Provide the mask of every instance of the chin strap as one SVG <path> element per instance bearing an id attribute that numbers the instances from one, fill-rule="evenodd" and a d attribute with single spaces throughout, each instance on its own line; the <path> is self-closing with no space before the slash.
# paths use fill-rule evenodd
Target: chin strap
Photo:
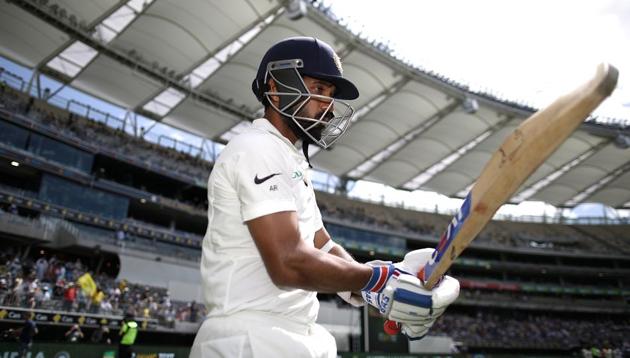
<path id="1" fill-rule="evenodd" d="M 303 140 L 302 146 L 302 150 L 308 164 L 310 169 L 312 169 L 313 168 L 310 162 L 308 149 L 309 143 L 310 145 L 309 141 Z"/>

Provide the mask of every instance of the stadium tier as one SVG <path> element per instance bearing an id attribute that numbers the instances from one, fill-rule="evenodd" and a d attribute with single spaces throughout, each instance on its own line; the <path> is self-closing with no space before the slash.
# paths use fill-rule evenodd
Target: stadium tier
<path id="1" fill-rule="evenodd" d="M 142 321 L 144 330 L 175 336 L 187 331 L 180 343 L 189 345 L 205 310 L 199 305 L 198 264 L 201 243 L 206 227 L 206 204 L 205 182 L 213 164 L 197 156 L 166 147 L 32 97 L 3 83 L 0 92 L 0 233 L 3 240 L 0 261 L 0 298 L 3 328 L 9 327 L 26 310 L 38 311 L 44 325 L 69 325 L 82 317 L 86 329 L 95 330 L 104 319 L 115 327 L 123 312 L 131 311 Z M 450 270 L 461 281 L 462 295 L 440 320 L 431 334 L 445 338 L 460 351 L 508 353 L 522 351 L 563 354 L 593 347 L 623 349 L 627 343 L 630 314 L 630 225 L 575 225 L 493 221 Z M 375 256 L 398 260 L 411 249 L 434 246 L 451 217 L 439 214 L 393 208 L 318 191 L 318 202 L 329 232 L 358 259 L 365 262 Z M 341 304 L 333 295 L 322 295 L 321 322 L 335 334 L 340 351 L 361 351 L 363 334 L 370 336 L 371 351 L 384 350 L 406 352 L 408 346 L 380 333 L 380 317 Z M 89 296 L 77 281 L 88 273 L 96 287 Z M 55 316 L 68 318 L 56 322 L 49 320 Z M 369 321 L 367 330 L 360 320 Z"/>

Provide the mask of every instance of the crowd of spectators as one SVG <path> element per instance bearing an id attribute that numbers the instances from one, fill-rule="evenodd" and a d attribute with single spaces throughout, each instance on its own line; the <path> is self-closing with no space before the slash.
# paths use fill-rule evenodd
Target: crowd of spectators
<path id="1" fill-rule="evenodd" d="M 427 235 L 437 235 L 437 232 L 433 224 L 404 220 L 391 215 L 384 210 L 381 214 L 376 214 L 360 204 L 355 204 L 348 201 L 347 205 L 340 205 L 336 202 L 334 203 L 330 202 L 325 199 L 321 199 L 322 195 L 318 195 L 318 205 L 323 215 L 327 217 L 365 225 L 379 229 Z"/>
<path id="2" fill-rule="evenodd" d="M 172 302 L 167 289 L 135 284 L 122 280 L 116 280 L 103 273 L 94 273 L 79 259 L 73 260 L 61 260 L 56 255 L 47 256 L 41 255 L 36 259 L 29 257 L 24 258 L 8 250 L 0 254 L 0 305 L 36 309 L 44 309 L 65 312 L 78 312 L 107 315 L 122 315 L 129 312 L 137 317 L 156 320 L 161 324 L 168 327 L 174 327 L 175 321 L 197 322 L 205 316 L 205 308 L 195 302 Z M 88 272 L 97 287 L 90 296 L 78 279 Z"/>
<path id="3" fill-rule="evenodd" d="M 503 223 L 493 221 L 480 233 L 474 243 L 483 245 L 558 251 L 578 252 L 620 253 L 620 245 L 626 245 L 623 251 L 630 252 L 630 231 L 623 233 L 617 231 L 614 235 L 619 238 L 613 246 L 609 241 L 596 240 L 591 236 L 566 225 L 554 224 L 522 223 L 509 222 Z M 377 204 L 348 199 L 335 195 L 318 192 L 318 204 L 324 217 L 355 223 L 382 230 L 388 230 L 402 233 L 429 236 L 439 239 L 452 217 L 439 214 L 414 211 L 388 207 Z M 618 235 L 624 235 L 623 239 Z"/>
<path id="4" fill-rule="evenodd" d="M 145 139 L 145 131 L 142 127 L 138 136 L 134 136 L 122 130 L 122 125 L 115 128 L 107 125 L 103 122 L 86 118 L 70 111 L 61 110 L 43 101 L 36 99 L 18 91 L 2 86 L 0 93 L 0 108 L 26 116 L 58 132 L 83 142 L 95 145 L 102 149 L 111 150 L 119 154 L 133 159 L 170 173 L 176 173 L 186 177 L 193 178 L 203 181 L 207 180 L 213 164 L 202 158 L 200 150 L 193 154 L 170 147 L 163 146 Z M 200 207 L 203 203 L 192 203 Z"/>
<path id="5" fill-rule="evenodd" d="M 535 307 L 543 308 L 552 306 L 554 308 L 561 310 L 578 310 L 582 308 L 621 309 L 628 310 L 630 307 L 624 296 L 603 294 L 595 295 L 588 295 L 577 293 L 572 294 L 555 292 L 551 291 L 547 292 L 536 292 L 517 290 L 475 289 L 466 288 L 461 290 L 460 295 L 460 299 L 465 300 L 469 300 L 487 304 L 492 303 L 499 303 L 508 304 L 512 307 L 521 307 L 525 304 L 530 304 Z"/>
<path id="6" fill-rule="evenodd" d="M 584 348 L 589 350 L 594 347 L 601 351 L 610 351 L 613 356 L 621 357 L 630 352 L 630 322 L 627 318 L 613 319 L 609 317 L 599 317 L 592 319 L 585 317 L 571 317 L 533 312 L 520 311 L 504 312 L 496 310 L 488 310 L 478 309 L 473 312 L 466 313 L 450 311 L 440 317 L 432 329 L 431 334 L 436 335 L 446 335 L 457 341 L 462 342 L 465 347 L 490 348 L 557 350 L 571 350 L 580 354 Z"/>
<path id="7" fill-rule="evenodd" d="M 58 131 L 77 138 L 85 142 L 96 143 L 100 147 L 115 150 L 128 157 L 132 157 L 160 168 L 204 181 L 208 177 L 212 164 L 198 156 L 194 156 L 147 141 L 141 135 L 136 137 L 97 121 L 84 118 L 73 113 L 59 109 L 14 90 L 3 88 L 0 98 L 0 105 L 34 119 Z M 551 224 L 533 224 L 511 223 L 506 225 L 493 222 L 477 237 L 476 244 L 520 248 L 575 252 L 594 252 L 607 253 L 630 252 L 630 246 L 628 238 L 612 240 L 597 241 L 584 230 L 571 230 L 565 225 L 554 225 L 563 228 L 559 230 L 553 229 Z M 444 215 L 416 212 L 409 210 L 386 208 L 382 205 L 364 203 L 357 201 L 318 193 L 318 201 L 323 214 L 327 217 L 365 225 L 373 228 L 435 237 L 439 237 L 451 218 Z M 188 203 L 197 208 L 204 209 L 205 204 L 200 201 Z"/>

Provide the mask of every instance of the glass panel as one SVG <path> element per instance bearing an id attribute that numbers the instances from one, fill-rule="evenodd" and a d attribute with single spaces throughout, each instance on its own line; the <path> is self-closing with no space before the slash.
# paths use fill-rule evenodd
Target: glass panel
<path id="1" fill-rule="evenodd" d="M 332 224 L 327 224 L 326 227 L 333 238 L 347 248 L 357 248 L 366 251 L 374 251 L 391 255 L 402 256 L 406 253 L 406 241 L 404 238 L 363 230 Z"/>
<path id="2" fill-rule="evenodd" d="M 29 131 L 4 121 L 0 121 L 0 142 L 21 149 L 25 149 Z"/>
<path id="3" fill-rule="evenodd" d="M 127 215 L 129 200 L 121 196 L 82 186 L 61 178 L 46 174 L 42 176 L 42 183 L 39 195 L 39 199 L 51 202 L 55 204 L 76 210 L 111 218 L 118 219 L 124 219 Z"/>
<path id="4" fill-rule="evenodd" d="M 28 146 L 28 150 L 38 155 L 40 155 L 52 161 L 78 169 L 84 172 L 89 173 L 92 167 L 94 157 L 92 154 L 84 152 L 76 148 L 43 136 L 32 133 L 30 142 Z"/>

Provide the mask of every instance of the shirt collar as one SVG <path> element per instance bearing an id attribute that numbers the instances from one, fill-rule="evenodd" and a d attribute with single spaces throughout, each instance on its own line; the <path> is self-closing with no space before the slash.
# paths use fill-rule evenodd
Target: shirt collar
<path id="1" fill-rule="evenodd" d="M 279 132 L 279 130 L 269 122 L 269 120 L 263 117 L 253 120 L 252 125 L 253 128 L 264 130 L 276 136 L 282 140 L 286 144 L 291 147 L 294 152 L 303 157 L 303 154 L 298 149 L 301 145 L 301 140 L 298 140 L 295 145 Z"/>

